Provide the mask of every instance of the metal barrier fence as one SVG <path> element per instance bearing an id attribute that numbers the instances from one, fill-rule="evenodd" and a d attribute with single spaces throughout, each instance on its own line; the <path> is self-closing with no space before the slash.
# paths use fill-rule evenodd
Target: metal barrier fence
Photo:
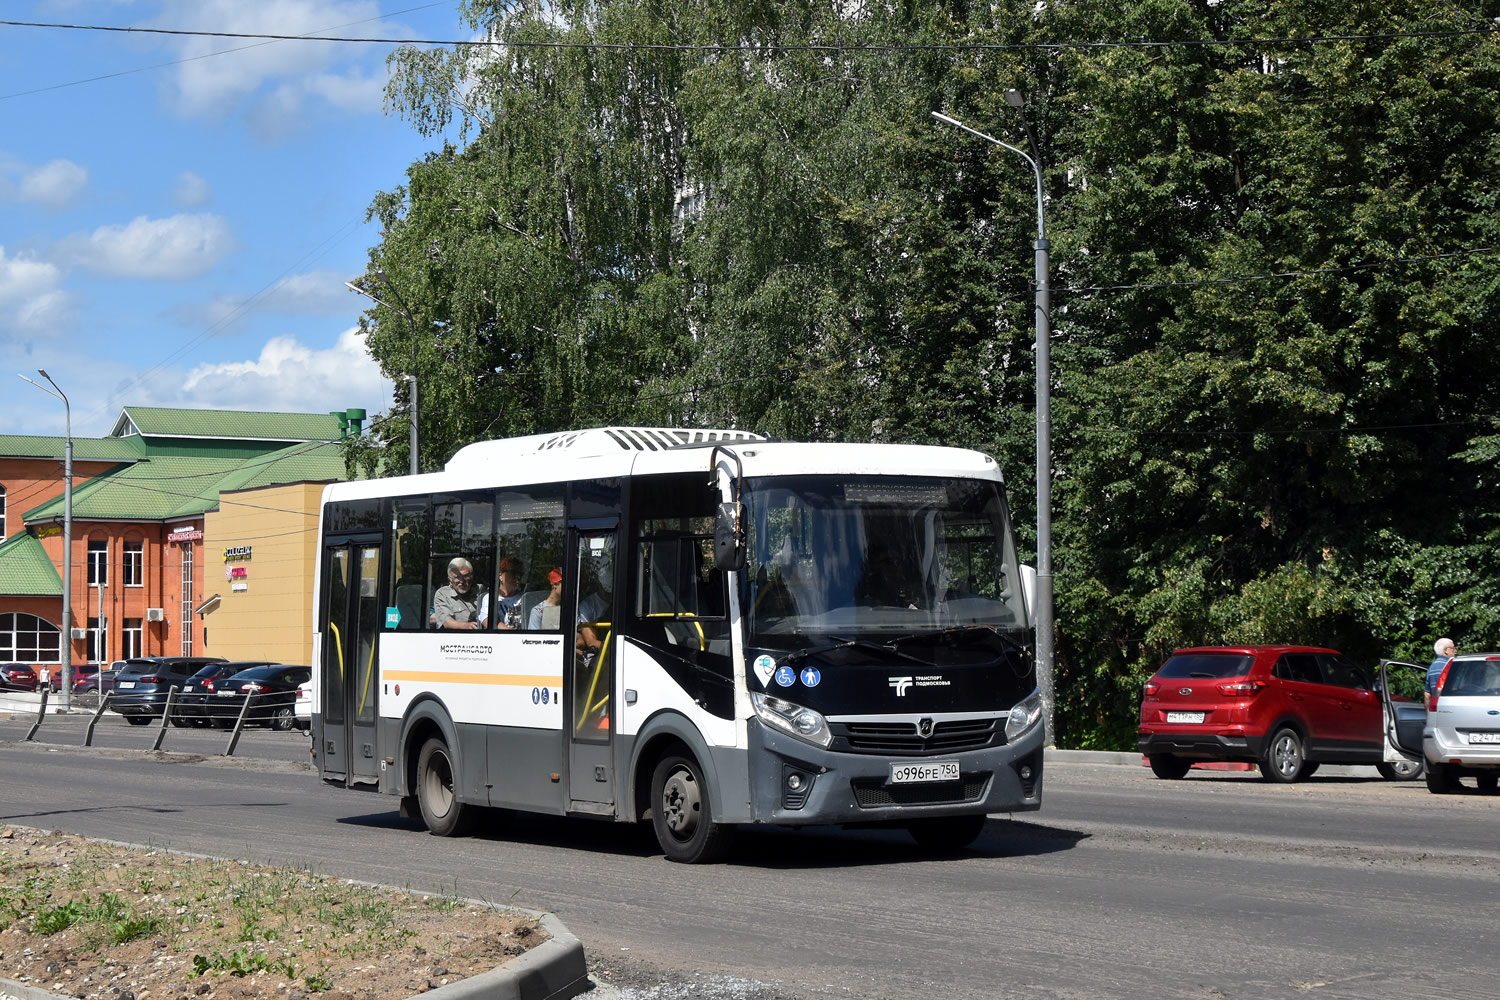
<path id="1" fill-rule="evenodd" d="M 233 695 L 241 700 L 236 711 L 222 699 L 184 704 L 178 703 L 181 688 L 173 685 L 168 691 L 159 718 L 152 712 L 125 717 L 137 725 L 156 721 L 157 729 L 151 749 L 161 750 L 168 728 L 218 728 L 228 732 L 228 740 L 221 756 L 232 756 L 247 725 L 264 725 L 274 730 L 290 731 L 295 729 L 295 708 L 296 692 L 256 692 Z M 92 746 L 96 725 L 113 703 L 155 706 L 141 701 L 131 701 L 132 695 L 116 696 L 116 691 L 108 690 L 101 694 L 85 729 L 82 746 Z M 47 716 L 48 690 L 43 687 L 35 720 L 24 740 L 33 741 Z M 211 709 L 210 704 L 230 708 L 233 713 Z M 74 705 L 81 704 L 80 697 L 75 695 Z M 145 717 L 146 723 L 134 722 Z"/>

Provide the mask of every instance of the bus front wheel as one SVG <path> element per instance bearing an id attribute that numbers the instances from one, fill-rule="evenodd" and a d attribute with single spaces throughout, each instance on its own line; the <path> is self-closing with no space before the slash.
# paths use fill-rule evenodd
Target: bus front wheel
<path id="1" fill-rule="evenodd" d="M 721 857 L 729 845 L 731 830 L 713 820 L 709 794 L 700 765 L 691 756 L 671 755 L 660 761 L 653 772 L 651 806 L 652 822 L 658 842 L 669 860 L 684 863 L 707 863 Z"/>
<path id="2" fill-rule="evenodd" d="M 454 786 L 454 768 L 448 747 L 441 738 L 429 738 L 423 746 L 418 757 L 417 772 L 417 796 L 423 821 L 434 836 L 455 836 L 464 829 L 465 807 L 458 799 Z"/>

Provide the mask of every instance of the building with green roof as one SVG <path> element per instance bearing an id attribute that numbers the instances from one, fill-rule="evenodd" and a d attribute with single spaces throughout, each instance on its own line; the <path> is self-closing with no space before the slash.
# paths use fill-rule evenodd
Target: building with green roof
<path id="1" fill-rule="evenodd" d="M 296 484 L 322 484 L 346 478 L 340 440 L 348 430 L 358 433 L 363 410 L 331 414 L 182 409 L 126 406 L 105 438 L 73 438 L 72 545 L 72 662 L 99 662 L 136 655 L 205 653 L 202 608 L 210 583 L 205 570 L 205 516 L 229 503 L 254 507 L 256 492 Z M 62 544 L 65 498 L 61 480 L 66 440 L 60 436 L 0 435 L 0 662 L 32 651 L 46 663 L 49 640 L 52 664 L 60 658 Z M 315 527 L 317 488 L 288 493 L 311 510 L 287 512 Z"/>

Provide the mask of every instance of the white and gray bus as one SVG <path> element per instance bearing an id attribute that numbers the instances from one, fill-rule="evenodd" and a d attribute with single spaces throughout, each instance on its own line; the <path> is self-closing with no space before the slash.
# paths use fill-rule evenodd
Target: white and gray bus
<path id="1" fill-rule="evenodd" d="M 741 431 L 601 428 L 476 443 L 460 450 L 440 473 L 330 485 L 323 495 L 315 611 L 313 746 L 320 777 L 331 785 L 388 793 L 439 836 L 459 833 L 486 807 L 651 824 L 668 858 L 695 863 L 719 856 L 737 824 L 904 826 L 920 844 L 951 850 L 973 842 L 989 814 L 1040 808 L 1044 737 L 1026 606 L 1000 470 L 988 455 L 946 447 L 780 442 Z"/>

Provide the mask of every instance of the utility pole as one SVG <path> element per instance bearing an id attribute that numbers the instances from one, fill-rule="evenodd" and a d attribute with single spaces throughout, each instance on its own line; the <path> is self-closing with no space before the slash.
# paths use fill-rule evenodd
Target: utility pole
<path id="1" fill-rule="evenodd" d="M 45 370 L 38 369 L 38 373 L 51 385 L 50 389 L 23 375 L 17 376 L 62 401 L 65 407 L 64 506 L 61 637 L 60 654 L 61 683 L 59 705 L 61 712 L 70 709 L 72 681 L 71 656 L 71 630 L 72 508 L 73 447 L 71 435 L 70 405 L 67 397 Z"/>
<path id="2" fill-rule="evenodd" d="M 934 111 L 932 117 L 1020 155 L 1034 170 L 1036 186 L 1037 236 L 1035 242 L 1035 333 L 1036 463 L 1037 543 L 1036 605 L 1033 613 L 1037 683 L 1042 703 L 1047 742 L 1054 745 L 1054 591 L 1051 545 L 1051 485 L 1050 464 L 1051 442 L 1050 395 L 1050 244 L 1045 231 L 1043 178 L 1038 158 L 1015 146 L 976 130 L 951 117 Z M 1005 93 L 1007 103 L 1021 112 L 1033 152 L 1037 153 L 1035 140 L 1024 114 L 1024 97 L 1013 88 Z"/>

